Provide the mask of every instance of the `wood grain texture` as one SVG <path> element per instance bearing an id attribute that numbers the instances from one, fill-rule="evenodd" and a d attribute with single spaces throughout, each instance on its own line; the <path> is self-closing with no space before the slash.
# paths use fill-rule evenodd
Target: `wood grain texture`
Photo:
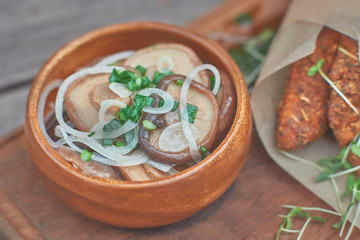
<path id="1" fill-rule="evenodd" d="M 59 48 L 67 42 L 85 33 L 98 28 L 122 22 L 146 20 L 161 21 L 181 25 L 185 25 L 196 17 L 203 14 L 218 3 L 222 0 L 184 0 L 180 1 L 162 0 L 149 1 L 141 0 L 134 0 L 130 1 L 122 0 L 95 1 L 81 0 L 74 1 L 68 0 L 63 1 L 49 0 L 31 0 L 27 1 L 19 0 L 6 1 L 0 1 L 0 70 L 1 74 L 0 89 L 32 81 L 42 64 Z"/>
<path id="2" fill-rule="evenodd" d="M 277 215 L 287 213 L 281 208 L 281 204 L 291 204 L 305 206 L 315 206 L 329 208 L 329 206 L 315 196 L 274 163 L 266 153 L 254 129 L 250 151 L 244 167 L 231 186 L 221 197 L 208 207 L 190 218 L 174 224 L 161 227 L 137 230 L 114 227 L 95 221 L 80 215 L 67 208 L 56 198 L 49 193 L 41 181 L 39 173 L 33 166 L 25 148 L 25 139 L 22 133 L 4 145 L 0 146 L 0 191 L 6 191 L 9 197 L 5 199 L 1 198 L 0 211 L 2 213 L 4 205 L 15 205 L 23 212 L 13 212 L 13 217 L 19 219 L 27 218 L 31 223 L 24 227 L 36 226 L 36 230 L 32 228 L 35 235 L 38 231 L 48 239 L 118 239 L 122 240 L 139 239 L 199 239 L 210 240 L 247 239 L 274 239 L 281 220 Z M 323 215 L 329 222 L 325 224 L 311 223 L 303 238 L 303 239 L 330 240 L 341 239 L 337 236 L 338 231 L 331 229 L 331 224 L 339 219 L 327 215 Z M 11 239 L 17 239 L 14 234 L 18 234 L 16 225 L 5 225 L 1 224 L 0 231 Z M 282 234 L 280 240 L 296 239 L 296 235 Z M 351 239 L 360 239 L 360 231 L 356 228 Z M 0 219 L 7 218 L 1 213 Z M 296 222 L 297 227 L 304 222 Z"/>

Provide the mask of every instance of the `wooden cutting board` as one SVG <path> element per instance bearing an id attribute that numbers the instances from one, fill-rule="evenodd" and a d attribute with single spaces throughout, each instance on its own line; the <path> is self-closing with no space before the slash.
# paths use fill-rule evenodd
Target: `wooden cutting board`
<path id="1" fill-rule="evenodd" d="M 190 218 L 168 226 L 146 229 L 126 229 L 107 225 L 82 216 L 70 210 L 49 193 L 44 186 L 27 153 L 23 127 L 0 139 L 0 239 L 168 239 L 275 239 L 281 220 L 277 215 L 288 213 L 280 205 L 285 204 L 330 208 L 324 202 L 315 196 L 274 163 L 266 153 L 254 128 L 250 152 L 244 167 L 235 181 L 231 186 L 220 198 L 207 208 Z M 239 1 L 231 0 L 218 7 L 206 15 L 193 22 L 189 27 L 206 35 L 210 31 L 222 31 L 234 34 L 230 21 L 233 17 L 241 13 L 251 11 L 260 11 L 262 6 L 269 6 L 283 1 L 249 0 Z M 331 229 L 331 224 L 338 220 L 335 216 L 316 214 L 326 218 L 328 222 L 324 224 L 314 223 L 309 226 L 302 239 L 339 239 L 337 231 Z M 296 239 L 296 235 L 286 234 L 281 234 L 280 239 Z M 351 239 L 360 239 L 360 231 L 356 228 Z M 305 222 L 301 220 L 294 223 L 294 227 L 299 227 Z M 254 32 L 245 30 L 244 34 L 253 34 Z M 274 22 L 280 20 L 275 16 Z"/>

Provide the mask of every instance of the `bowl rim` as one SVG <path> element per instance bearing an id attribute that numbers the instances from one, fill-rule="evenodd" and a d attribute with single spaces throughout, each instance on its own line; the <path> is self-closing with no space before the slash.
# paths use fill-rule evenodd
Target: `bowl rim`
<path id="1" fill-rule="evenodd" d="M 44 64 L 41 68 L 32 84 L 28 98 L 27 113 L 31 107 L 37 111 L 41 91 L 45 82 L 47 76 L 58 60 L 70 53 L 72 49 L 77 47 L 100 36 L 126 30 L 135 27 L 139 30 L 146 29 L 155 29 L 165 31 L 175 35 L 180 35 L 193 42 L 197 42 L 213 52 L 220 60 L 224 65 L 231 78 L 235 88 L 236 94 L 236 110 L 234 119 L 231 127 L 224 139 L 206 159 L 187 169 L 173 175 L 151 180 L 134 182 L 130 181 L 107 179 L 103 179 L 87 176 L 75 171 L 61 161 L 64 161 L 58 152 L 52 148 L 45 138 L 40 128 L 38 120 L 30 117 L 28 113 L 26 117 L 31 131 L 34 136 L 37 143 L 48 157 L 67 173 L 74 175 L 88 183 L 94 184 L 105 187 L 124 188 L 130 188 L 134 189 L 146 187 L 154 187 L 179 181 L 192 175 L 204 167 L 215 164 L 218 156 L 226 147 L 227 144 L 236 138 L 236 133 L 241 131 L 241 123 L 243 118 L 246 117 L 246 108 L 250 107 L 248 90 L 243 77 L 236 63 L 231 57 L 219 44 L 212 40 L 204 37 L 189 29 L 175 25 L 166 23 L 150 21 L 139 21 L 133 22 L 121 23 L 97 29 L 84 34 L 67 43 L 56 51 Z M 250 120 L 249 128 L 251 128 L 251 118 Z M 46 141 L 40 141 L 42 139 Z"/>

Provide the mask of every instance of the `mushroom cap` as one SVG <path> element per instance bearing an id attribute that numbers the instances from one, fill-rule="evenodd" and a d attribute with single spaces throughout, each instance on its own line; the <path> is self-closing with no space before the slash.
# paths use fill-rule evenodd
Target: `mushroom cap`
<path id="1" fill-rule="evenodd" d="M 57 152 L 67 161 L 71 163 L 75 168 L 85 175 L 110 179 L 120 180 L 121 179 L 114 169 L 110 166 L 93 161 L 87 162 L 83 161 L 80 157 L 80 154 L 71 149 L 70 149 L 66 147 L 59 147 L 58 149 L 57 147 Z"/>
<path id="2" fill-rule="evenodd" d="M 193 125 L 198 129 L 199 135 L 196 141 L 198 147 L 203 146 L 210 150 L 215 140 L 219 122 L 219 111 L 217 102 L 215 97 L 210 90 L 199 83 L 192 81 L 189 90 L 187 97 L 187 102 L 198 107 L 198 110 Z M 164 151 L 159 144 L 159 140 L 161 135 L 166 128 L 180 122 L 180 117 L 179 106 L 176 111 L 160 115 L 146 114 L 144 119 L 152 122 L 159 127 L 158 128 L 150 131 L 141 126 L 140 133 L 140 144 L 142 149 L 153 159 L 160 162 L 169 163 L 184 163 L 193 161 L 188 146 L 184 149 L 176 152 Z M 170 75 L 161 79 L 158 85 L 158 88 L 163 89 L 173 96 L 176 101 L 180 101 L 181 86 L 176 84 L 176 80 L 185 80 L 186 77 L 182 75 Z M 157 106 L 160 100 L 156 95 L 153 106 Z"/>
<path id="3" fill-rule="evenodd" d="M 98 118 L 100 106 L 101 101 L 108 99 L 116 99 L 122 101 L 126 104 L 130 101 L 129 97 L 124 99 L 119 97 L 108 88 L 109 82 L 109 74 L 96 74 L 94 75 L 90 75 L 80 78 L 69 86 L 65 94 L 64 99 L 64 103 L 66 111 L 71 121 L 72 121 L 76 128 L 82 131 L 90 131 L 93 125 L 94 125 L 98 122 Z M 107 120 L 111 120 L 115 114 L 107 114 L 105 118 Z M 118 109 L 113 108 L 109 110 L 112 113 Z"/>
<path id="4" fill-rule="evenodd" d="M 220 70 L 221 86 L 217 96 L 217 100 L 220 107 L 220 117 L 221 121 L 220 121 L 218 130 L 219 136 L 225 136 L 229 130 L 233 122 L 235 116 L 236 108 L 236 95 L 232 82 L 230 78 L 225 72 L 221 71 Z"/>
<path id="5" fill-rule="evenodd" d="M 126 60 L 124 64 L 133 67 L 140 65 L 147 68 L 150 67 L 157 67 L 159 59 L 163 57 L 170 57 L 174 63 L 171 71 L 177 74 L 181 74 L 186 75 L 190 73 L 195 67 L 202 64 L 202 62 L 195 52 L 190 48 L 184 45 L 175 43 L 159 43 L 152 46 L 138 50 L 130 57 Z M 194 80 L 202 84 L 207 87 L 210 87 L 210 82 L 209 77 L 206 71 L 201 71 L 195 76 Z"/>
<path id="6" fill-rule="evenodd" d="M 141 165 L 121 167 L 116 167 L 119 171 L 125 180 L 134 181 L 145 181 L 158 178 L 159 178 L 170 175 L 167 173 L 165 173 L 149 165 L 145 164 L 139 164 Z"/>

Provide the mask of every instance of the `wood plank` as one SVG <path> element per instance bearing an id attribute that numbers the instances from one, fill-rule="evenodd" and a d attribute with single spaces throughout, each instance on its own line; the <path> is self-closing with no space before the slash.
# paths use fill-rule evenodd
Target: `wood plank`
<path id="1" fill-rule="evenodd" d="M 146 229 L 128 229 L 113 227 L 82 216 L 70 210 L 48 192 L 41 181 L 41 177 L 33 167 L 24 145 L 25 141 L 23 133 L 11 140 L 7 144 L 0 146 L 0 185 L 9 197 L 4 198 L 1 196 L 0 213 L 4 212 L 4 206 L 15 206 L 22 211 L 12 211 L 12 218 L 30 221 L 32 226 L 36 226 L 37 230 L 28 227 L 26 231 L 38 231 L 49 239 L 171 239 L 274 239 L 281 220 L 277 215 L 287 213 L 281 208 L 281 204 L 290 204 L 306 206 L 315 206 L 329 208 L 326 204 L 315 196 L 274 163 L 266 153 L 254 129 L 252 144 L 248 158 L 242 171 L 230 188 L 216 201 L 204 210 L 190 218 L 168 226 Z M 337 232 L 331 228 L 331 224 L 338 220 L 333 216 L 325 215 L 328 221 L 325 225 L 315 223 L 310 225 L 302 239 L 313 239 L 316 235 L 318 240 L 327 239 L 338 239 Z M 14 236 L 13 229 L 18 229 L 13 223 L 10 228 L 7 224 L 0 228 L 4 235 Z M 356 228 L 351 239 L 360 239 L 360 231 Z M 280 239 L 294 239 L 295 235 L 282 234 Z M 295 223 L 298 227 L 301 222 Z"/>
<path id="2" fill-rule="evenodd" d="M 0 136 L 2 136 L 9 133 L 24 123 L 26 106 L 28 93 L 30 89 L 30 85 L 28 85 L 15 89 L 17 90 L 3 92 L 2 95 L 0 92 L 0 104 L 1 108 L 0 119 Z"/>
<path id="3" fill-rule="evenodd" d="M 31 82 L 42 65 L 56 50 L 67 42 L 89 31 L 105 26 L 122 22 L 147 20 L 162 21 L 180 25 L 186 24 L 196 17 L 203 14 L 223 0 L 199 0 L 195 2 L 191 0 L 175 1 L 166 0 L 150 1 L 135 0 L 133 1 L 124 1 L 110 0 L 105 3 L 101 1 L 91 1 L 81 0 L 77 1 L 35 0 L 24 1 L 20 0 L 13 0 L 11 1 L 0 1 L 0 34 L 1 38 L 0 45 L 0 72 L 2 73 L 0 83 L 0 89 L 9 88 L 14 85 L 18 85 L 25 82 Z"/>

